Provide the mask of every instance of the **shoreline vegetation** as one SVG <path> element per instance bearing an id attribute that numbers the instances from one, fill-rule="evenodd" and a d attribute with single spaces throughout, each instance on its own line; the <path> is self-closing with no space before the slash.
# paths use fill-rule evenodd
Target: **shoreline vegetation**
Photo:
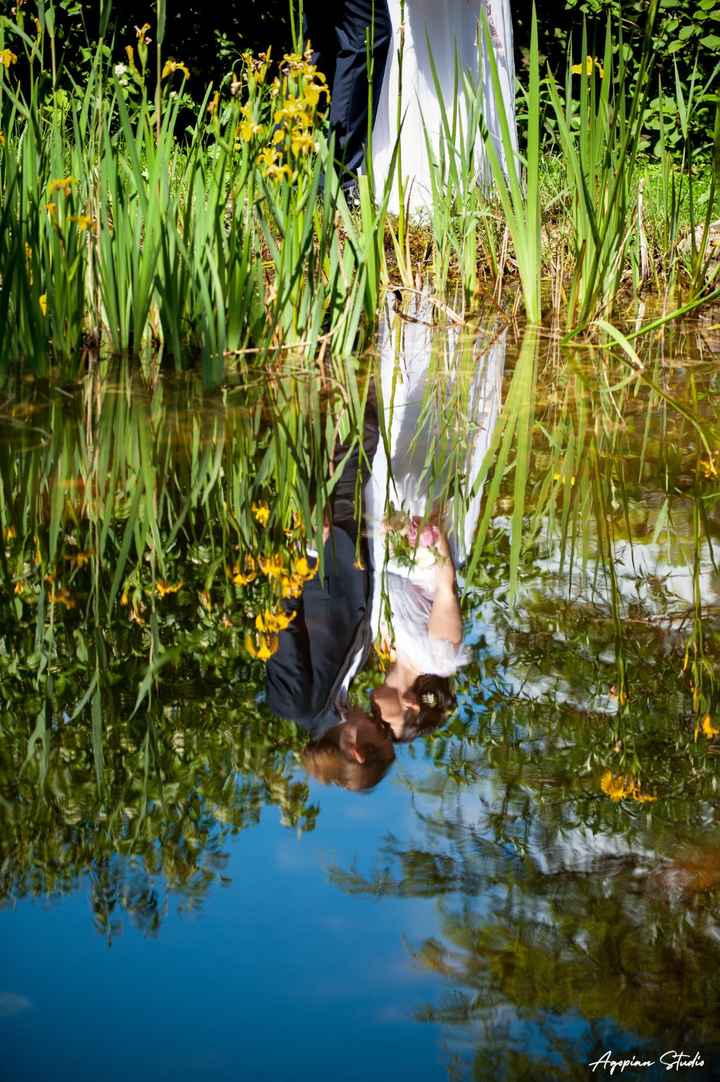
<path id="1" fill-rule="evenodd" d="M 349 211 L 340 188 L 326 122 L 328 95 L 324 79 L 300 50 L 283 58 L 246 53 L 219 87 L 190 98 L 187 66 L 164 53 L 165 4 L 159 3 L 157 24 L 146 23 L 110 52 L 101 38 L 84 85 L 59 83 L 50 6 L 35 21 L 2 19 L 0 45 L 0 376 L 16 371 L 80 373 L 89 359 L 133 353 L 147 373 L 159 366 L 177 371 L 200 363 L 207 384 L 218 385 L 238 358 L 256 366 L 288 349 L 313 364 L 325 352 L 349 358 L 371 343 L 386 289 L 427 287 L 463 321 L 470 321 L 484 297 L 493 297 L 506 317 L 525 316 L 562 334 L 598 339 L 600 319 L 625 327 L 636 319 L 646 296 L 665 318 L 718 297 L 720 116 L 715 75 L 665 88 L 676 102 L 676 116 L 659 126 L 654 156 L 647 155 L 647 101 L 653 82 L 651 5 L 640 58 L 629 73 L 624 50 L 609 21 L 601 56 L 592 55 L 586 34 L 560 77 L 542 66 L 534 19 L 525 81 L 517 92 L 522 174 L 504 173 L 491 144 L 486 148 L 495 192 L 486 195 L 475 181 L 476 149 L 483 139 L 476 94 L 466 75 L 458 73 L 457 92 L 469 98 L 469 131 L 459 131 L 452 103 L 446 103 L 432 212 L 424 223 L 387 215 L 383 196 L 403 178 L 360 179 L 360 210 Z M 698 148 L 694 115 L 715 101 L 715 133 Z M 505 158 L 514 160 L 508 134 Z"/>
<path id="2" fill-rule="evenodd" d="M 611 718 L 583 768 L 610 803 L 657 793 L 659 800 L 703 779 L 719 732 L 716 671 L 720 652 L 717 615 L 704 596 L 716 576 L 719 515 L 717 168 L 720 127 L 698 144 L 694 116 L 711 101 L 717 118 L 716 81 L 672 86 L 677 115 L 647 152 L 644 104 L 653 80 L 650 48 L 630 74 L 612 24 L 597 55 L 586 37 L 557 80 L 542 65 L 535 27 L 517 101 L 524 176 L 516 183 L 495 163 L 496 196 L 486 196 L 475 181 L 472 139 L 455 131 L 448 110 L 433 213 L 425 224 L 388 216 L 368 177 L 360 177 L 360 208 L 350 210 L 341 191 L 325 120 L 327 87 L 301 49 L 284 57 L 245 54 L 221 86 L 190 99 L 186 65 L 163 49 L 165 6 L 159 3 L 156 23 L 139 26 L 129 42 L 98 43 L 85 84 L 60 84 L 49 4 L 33 19 L 0 21 L 0 702 L 6 771 L 24 789 L 72 805 L 73 754 L 81 765 L 88 809 L 115 785 L 115 824 L 124 837 L 123 793 L 137 825 L 163 800 L 166 742 L 178 738 L 162 705 L 175 686 L 224 686 L 240 705 L 230 721 L 266 716 L 256 697 L 280 627 L 282 598 L 302 584 L 308 548 L 319 549 L 338 447 L 359 444 L 376 358 L 372 349 L 388 291 L 398 293 L 393 325 L 400 333 L 417 292 L 435 297 L 438 389 L 457 363 L 472 372 L 492 336 L 510 328 L 502 412 L 476 485 L 483 485 L 483 511 L 464 577 L 466 615 L 495 595 L 501 627 L 522 619 L 539 642 L 561 609 L 541 600 L 550 556 L 567 612 L 568 664 L 593 686 L 586 718 Z M 288 788 L 287 764 L 298 742 L 277 727 L 259 766 L 249 752 L 257 735 L 199 751 L 199 763 L 223 759 L 227 785 L 238 769 L 262 773 L 264 798 L 280 804 L 293 824 L 308 816 L 306 789 Z M 685 607 L 645 564 L 631 598 L 622 554 L 626 545 L 688 572 Z M 661 688 L 669 736 L 652 716 L 661 659 L 670 674 Z M 595 628 L 606 657 L 593 684 L 587 645 Z M 196 783 L 176 748 L 171 761 L 188 793 Z M 669 740 L 678 777 L 660 769 Z M 578 772 L 588 737 L 578 736 Z M 459 392 L 446 414 L 465 408 Z"/>

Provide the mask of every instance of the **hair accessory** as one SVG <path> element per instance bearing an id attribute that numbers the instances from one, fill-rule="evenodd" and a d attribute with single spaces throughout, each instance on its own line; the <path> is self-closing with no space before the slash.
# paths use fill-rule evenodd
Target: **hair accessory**
<path id="1" fill-rule="evenodd" d="M 437 698 L 435 694 L 431 692 L 421 695 L 421 702 L 425 705 L 432 707 L 435 707 L 437 704 Z"/>

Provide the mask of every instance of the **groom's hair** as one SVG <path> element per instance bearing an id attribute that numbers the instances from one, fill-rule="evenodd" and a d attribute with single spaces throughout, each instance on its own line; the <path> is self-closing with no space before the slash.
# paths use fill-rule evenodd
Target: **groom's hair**
<path id="1" fill-rule="evenodd" d="M 360 748 L 366 760 L 362 763 L 345 757 L 338 746 L 337 742 L 327 738 L 308 744 L 302 754 L 302 764 L 306 771 L 317 780 L 325 784 L 334 784 L 346 789 L 357 792 L 371 790 L 387 775 L 395 757 L 391 742 L 381 748 L 371 744 L 363 744 Z"/>
<path id="2" fill-rule="evenodd" d="M 416 678 L 410 690 L 415 694 L 420 705 L 419 713 L 408 709 L 404 717 L 404 723 L 400 742 L 409 742 L 420 736 L 428 735 L 443 725 L 456 706 L 456 698 L 448 678 L 430 674 L 423 674 Z"/>

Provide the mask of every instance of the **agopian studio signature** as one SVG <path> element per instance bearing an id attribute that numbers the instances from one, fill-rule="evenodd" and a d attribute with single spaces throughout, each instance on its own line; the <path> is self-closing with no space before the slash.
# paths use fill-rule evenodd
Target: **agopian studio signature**
<path id="1" fill-rule="evenodd" d="M 691 1056 L 683 1051 L 669 1050 L 660 1055 L 658 1059 L 645 1060 L 632 1056 L 628 1058 L 614 1059 L 612 1050 L 608 1050 L 598 1059 L 587 1064 L 595 1072 L 598 1068 L 609 1071 L 612 1076 L 617 1071 L 621 1073 L 629 1068 L 633 1069 L 654 1067 L 657 1063 L 665 1067 L 666 1071 L 704 1067 L 704 1061 L 700 1053 L 696 1052 Z"/>

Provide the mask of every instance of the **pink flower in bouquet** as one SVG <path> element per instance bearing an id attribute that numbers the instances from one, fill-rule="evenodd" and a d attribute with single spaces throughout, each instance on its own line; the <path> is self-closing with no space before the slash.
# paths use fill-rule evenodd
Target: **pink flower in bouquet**
<path id="1" fill-rule="evenodd" d="M 419 544 L 423 547 L 431 548 L 437 545 L 440 537 L 440 532 L 437 526 L 433 524 L 426 524 L 420 534 Z"/>
<path id="2" fill-rule="evenodd" d="M 413 547 L 418 547 L 433 548 L 437 543 L 440 536 L 440 532 L 437 526 L 432 524 L 426 524 L 422 527 L 422 519 L 418 516 L 413 516 L 408 519 L 404 529 L 401 531 L 405 536 L 409 544 Z"/>

